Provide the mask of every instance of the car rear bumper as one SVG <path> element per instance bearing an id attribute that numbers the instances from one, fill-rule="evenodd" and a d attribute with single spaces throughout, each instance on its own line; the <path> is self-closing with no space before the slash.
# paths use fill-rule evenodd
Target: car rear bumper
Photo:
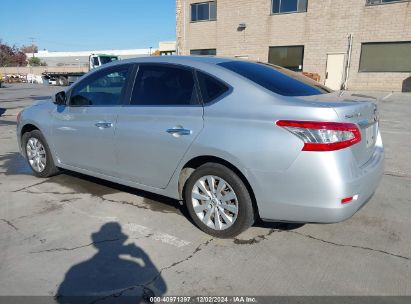
<path id="1" fill-rule="evenodd" d="M 302 152 L 290 167 L 284 172 L 278 172 L 272 173 L 251 171 L 255 185 L 252 185 L 257 202 L 260 216 L 263 220 L 272 221 L 331 223 L 339 222 L 348 219 L 370 200 L 378 185 L 384 171 L 384 150 L 382 144 L 378 144 L 371 158 L 360 168 L 350 149 L 346 149 L 332 152 Z M 358 198 L 344 204 L 341 199 L 354 196 Z"/>

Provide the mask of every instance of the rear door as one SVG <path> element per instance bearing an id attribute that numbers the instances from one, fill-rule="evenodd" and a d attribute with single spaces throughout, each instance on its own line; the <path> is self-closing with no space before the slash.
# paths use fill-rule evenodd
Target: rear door
<path id="1" fill-rule="evenodd" d="M 52 135 L 53 139 L 53 147 L 60 162 L 64 164 L 108 175 L 115 175 L 116 165 L 114 142 L 114 136 L 118 111 L 122 105 L 130 71 L 132 65 L 123 65 L 105 69 L 91 75 L 75 85 L 69 94 L 68 106 L 60 106 L 52 113 L 53 117 Z"/>
<path id="2" fill-rule="evenodd" d="M 145 185 L 157 188 L 165 188 L 170 180 L 181 159 L 203 127 L 203 107 L 199 100 L 197 84 L 192 70 L 181 66 L 165 64 L 140 64 L 138 70 L 129 105 L 120 108 L 117 124 L 116 141 L 115 145 L 117 149 L 118 161 L 118 170 L 122 178 L 130 180 Z"/>

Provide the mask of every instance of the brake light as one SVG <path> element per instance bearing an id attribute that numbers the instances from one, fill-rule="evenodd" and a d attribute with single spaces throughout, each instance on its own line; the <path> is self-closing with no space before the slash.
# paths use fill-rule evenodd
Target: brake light
<path id="1" fill-rule="evenodd" d="M 276 122 L 276 125 L 284 128 L 302 140 L 304 144 L 302 151 L 331 151 L 343 149 L 351 146 L 361 141 L 361 134 L 358 128 L 355 124 L 349 123 L 325 122 L 301 121 L 281 120 Z"/>

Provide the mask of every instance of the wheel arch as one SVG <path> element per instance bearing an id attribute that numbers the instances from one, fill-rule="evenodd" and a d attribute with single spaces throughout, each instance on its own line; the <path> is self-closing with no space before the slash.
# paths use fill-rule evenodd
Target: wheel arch
<path id="1" fill-rule="evenodd" d="M 183 198 L 184 188 L 188 179 L 195 169 L 206 163 L 217 163 L 222 165 L 228 168 L 234 172 L 242 181 L 246 187 L 249 193 L 251 198 L 254 211 L 256 216 L 259 216 L 259 212 L 257 203 L 255 195 L 250 183 L 244 174 L 236 166 L 224 159 L 219 157 L 208 155 L 204 155 L 202 156 L 198 156 L 191 159 L 185 163 L 180 172 L 178 182 L 178 190 L 179 198 L 181 199 Z"/>
<path id="2" fill-rule="evenodd" d="M 22 138 L 23 134 L 29 132 L 33 131 L 34 130 L 39 130 L 40 132 L 40 128 L 39 128 L 33 124 L 29 123 L 25 124 L 21 129 L 20 134 L 20 138 Z"/>
<path id="3" fill-rule="evenodd" d="M 35 124 L 31 122 L 27 122 L 21 127 L 20 132 L 18 135 L 20 147 L 20 151 L 24 151 L 23 142 L 23 135 L 34 130 L 36 130 L 40 131 L 45 137 L 44 133 L 40 127 L 39 127 Z"/>

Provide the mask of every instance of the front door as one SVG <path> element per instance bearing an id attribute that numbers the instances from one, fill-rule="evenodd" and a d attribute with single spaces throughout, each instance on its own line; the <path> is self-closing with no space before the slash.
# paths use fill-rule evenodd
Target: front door
<path id="1" fill-rule="evenodd" d="M 59 163 L 113 176 L 116 169 L 114 139 L 118 111 L 122 103 L 129 72 L 130 64 L 116 67 L 108 68 L 93 74 L 86 78 L 76 85 L 68 92 L 69 100 L 67 106 L 60 106 L 52 113 L 53 117 L 52 134 L 54 147 Z"/>
<path id="2" fill-rule="evenodd" d="M 325 81 L 325 85 L 330 88 L 334 90 L 340 90 L 343 83 L 344 70 L 345 54 L 341 53 L 343 54 L 328 54 L 327 57 L 327 64 Z"/>
<path id="3" fill-rule="evenodd" d="M 190 69 L 173 65 L 155 64 L 140 64 L 129 105 L 121 108 L 118 116 L 116 138 L 116 143 L 119 166 L 119 171 L 123 179 L 131 180 L 137 183 L 156 188 L 165 188 L 170 180 L 181 159 L 203 127 L 203 108 L 199 101 L 193 71 Z"/>

